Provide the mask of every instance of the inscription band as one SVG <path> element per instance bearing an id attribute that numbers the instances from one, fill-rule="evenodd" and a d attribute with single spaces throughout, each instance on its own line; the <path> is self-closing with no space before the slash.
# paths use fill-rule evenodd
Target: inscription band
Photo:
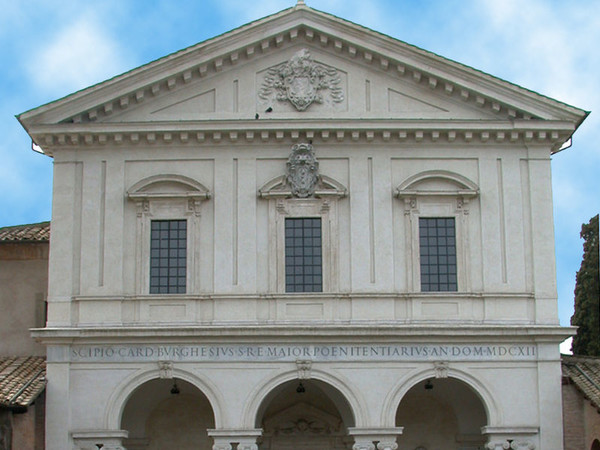
<path id="1" fill-rule="evenodd" d="M 491 361 L 524 360 L 535 360 L 537 356 L 537 348 L 533 345 L 499 345 L 489 344 L 463 345 L 427 344 L 423 345 L 397 344 L 363 344 L 357 345 L 341 344 L 305 345 L 283 344 L 165 345 L 155 344 L 119 345 L 77 345 L 70 347 L 68 360 L 75 362 L 129 362 L 166 360 L 196 362 L 274 361 L 291 362 L 301 359 L 309 359 L 313 361 L 406 361 L 461 360 L 474 361 L 487 360 Z"/>

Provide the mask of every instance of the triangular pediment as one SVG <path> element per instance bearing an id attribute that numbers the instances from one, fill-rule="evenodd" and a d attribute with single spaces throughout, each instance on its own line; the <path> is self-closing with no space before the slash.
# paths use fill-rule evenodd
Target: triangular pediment
<path id="1" fill-rule="evenodd" d="M 568 122 L 572 130 L 585 118 L 586 112 L 534 93 L 504 81 L 331 15 L 298 5 L 163 58 L 102 83 L 22 114 L 19 119 L 35 140 L 39 126 L 54 125 L 56 130 L 66 133 L 102 125 L 104 131 L 129 124 L 199 122 L 251 120 L 372 120 L 493 121 L 497 122 L 532 121 Z M 309 55 L 303 61 L 299 55 Z"/>
<path id="2" fill-rule="evenodd" d="M 97 115 L 96 121 L 101 123 L 252 119 L 277 119 L 335 118 L 340 119 L 407 119 L 500 120 L 508 118 L 502 112 L 480 107 L 434 90 L 411 78 L 403 77 L 334 52 L 299 38 L 298 42 L 240 63 L 173 89 L 162 91 L 118 111 L 113 107 L 111 114 Z M 309 78 L 293 72 L 289 66 L 299 54 L 308 55 L 304 64 L 323 76 L 311 86 Z"/>

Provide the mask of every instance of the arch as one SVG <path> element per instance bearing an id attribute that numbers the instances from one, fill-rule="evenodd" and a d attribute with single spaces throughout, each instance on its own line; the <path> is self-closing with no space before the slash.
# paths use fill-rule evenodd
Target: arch
<path id="1" fill-rule="evenodd" d="M 160 378 L 157 370 L 146 370 L 148 371 L 138 372 L 122 381 L 113 392 L 107 403 L 104 420 L 106 429 L 110 429 L 119 430 L 123 412 L 127 403 L 137 388 L 147 382 Z M 215 427 L 218 428 L 223 424 L 223 411 L 221 407 L 224 403 L 223 399 L 218 390 L 210 383 L 189 372 L 174 368 L 172 374 L 174 378 L 183 380 L 193 385 L 206 396 L 214 413 Z"/>
<path id="2" fill-rule="evenodd" d="M 347 382 L 324 372 L 312 369 L 310 379 L 318 380 L 334 388 L 348 404 L 356 427 L 366 426 L 366 403 L 357 391 L 349 386 Z M 260 409 L 268 395 L 278 387 L 288 382 L 299 380 L 297 371 L 290 371 L 278 375 L 255 389 L 250 396 L 250 400 L 245 406 L 242 416 L 242 423 L 244 427 L 250 429 L 254 428 L 259 414 Z"/>
<path id="3" fill-rule="evenodd" d="M 159 174 L 142 179 L 133 185 L 127 192 L 128 197 L 133 200 L 139 200 L 157 198 L 185 198 L 208 199 L 212 196 L 209 189 L 201 183 L 193 179 L 186 176 L 174 174 Z"/>
<path id="4" fill-rule="evenodd" d="M 479 195 L 479 188 L 476 183 L 464 176 L 447 170 L 428 170 L 416 174 L 406 179 L 396 188 L 396 197 L 428 195 L 449 195 L 473 197 Z M 441 188 L 431 188 L 425 189 L 424 186 L 427 182 L 436 182 L 440 182 L 448 187 Z"/>
<path id="5" fill-rule="evenodd" d="M 421 371 L 406 378 L 399 380 L 396 387 L 386 399 L 382 411 L 381 423 L 385 426 L 391 427 L 395 426 L 395 416 L 402 400 L 408 391 L 421 382 L 434 378 L 431 369 Z M 502 422 L 501 411 L 490 392 L 479 380 L 465 372 L 449 368 L 448 371 L 448 378 L 452 378 L 461 381 L 471 388 L 476 396 L 480 398 L 487 416 L 488 426 L 494 426 Z"/>

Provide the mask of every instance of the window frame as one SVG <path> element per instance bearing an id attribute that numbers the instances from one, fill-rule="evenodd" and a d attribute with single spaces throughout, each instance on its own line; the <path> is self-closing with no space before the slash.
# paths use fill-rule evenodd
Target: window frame
<path id="1" fill-rule="evenodd" d="M 135 278 L 135 294 L 140 295 L 166 296 L 191 294 L 200 290 L 200 277 L 199 264 L 201 236 L 201 203 L 211 198 L 211 193 L 204 185 L 197 181 L 185 176 L 168 174 L 148 177 L 138 182 L 128 190 L 127 197 L 136 205 L 135 260 L 136 267 Z M 164 293 L 150 293 L 151 224 L 153 220 L 187 220 L 186 257 L 186 294 Z"/>
<path id="2" fill-rule="evenodd" d="M 269 286 L 271 291 L 293 295 L 305 295 L 309 292 L 286 292 L 285 235 L 285 218 L 321 218 L 322 272 L 322 291 L 317 294 L 337 291 L 339 283 L 338 278 L 338 251 L 337 241 L 332 243 L 332 236 L 338 236 L 337 217 L 337 202 L 314 198 L 306 199 L 291 198 L 274 200 L 270 202 L 270 235 L 276 239 L 269 239 L 270 244 L 270 258 L 275 264 L 270 267 Z"/>
<path id="3" fill-rule="evenodd" d="M 268 201 L 268 235 L 269 249 L 268 290 L 272 293 L 279 293 L 291 295 L 306 295 L 310 293 L 286 293 L 285 286 L 285 218 L 321 218 L 322 234 L 322 292 L 316 294 L 339 292 L 339 251 L 338 204 L 340 199 L 347 197 L 348 191 L 341 183 L 325 175 L 319 175 L 318 182 L 313 196 L 306 198 L 294 197 L 285 175 L 271 179 L 258 190 L 258 197 Z"/>
<path id="4" fill-rule="evenodd" d="M 479 187 L 473 182 L 464 176 L 453 172 L 442 170 L 430 170 L 421 172 L 409 177 L 396 188 L 394 196 L 403 201 L 404 211 L 404 230 L 406 254 L 406 286 L 408 292 L 430 295 L 449 295 L 459 292 L 472 292 L 470 248 L 470 217 L 471 202 L 479 196 Z M 422 291 L 421 286 L 421 267 L 419 237 L 419 218 L 455 218 L 455 232 L 457 283 L 457 291 Z"/>

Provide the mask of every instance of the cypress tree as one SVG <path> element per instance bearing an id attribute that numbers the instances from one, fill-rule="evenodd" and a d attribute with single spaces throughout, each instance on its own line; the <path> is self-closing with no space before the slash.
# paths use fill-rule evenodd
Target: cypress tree
<path id="1" fill-rule="evenodd" d="M 575 306 L 574 313 L 571 319 L 571 324 L 579 327 L 576 335 L 573 339 L 572 352 L 577 355 L 600 356 L 600 285 L 599 252 L 599 215 L 595 215 L 588 224 L 583 224 L 580 236 L 584 239 L 583 247 L 584 251 L 581 266 L 576 276 L 575 297 Z"/>

